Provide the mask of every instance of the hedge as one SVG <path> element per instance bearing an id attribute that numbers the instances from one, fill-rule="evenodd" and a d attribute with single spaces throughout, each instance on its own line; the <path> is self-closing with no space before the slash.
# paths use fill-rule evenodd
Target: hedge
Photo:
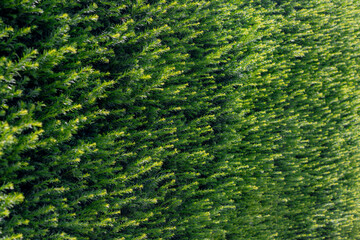
<path id="1" fill-rule="evenodd" d="M 299 0 L 192 0 L 167 1 L 163 0 L 81 0 L 75 1 L 53 0 L 1 0 L 0 8 L 0 239 L 90 239 L 190 239 L 360 239 L 359 192 L 359 115 L 359 52 L 360 2 L 353 0 L 311 0 L 305 3 Z"/>

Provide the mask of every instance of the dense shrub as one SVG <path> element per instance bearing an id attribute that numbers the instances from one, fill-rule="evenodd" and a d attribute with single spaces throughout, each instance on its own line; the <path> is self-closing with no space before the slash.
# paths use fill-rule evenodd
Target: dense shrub
<path id="1" fill-rule="evenodd" d="M 358 177 L 359 171 L 359 117 L 359 2 L 350 0 L 281 1 L 262 0 L 248 1 L 185 1 L 120 1 L 2 0 L 0 4 L 0 185 L 0 225 L 1 239 L 252 239 L 359 239 Z"/>

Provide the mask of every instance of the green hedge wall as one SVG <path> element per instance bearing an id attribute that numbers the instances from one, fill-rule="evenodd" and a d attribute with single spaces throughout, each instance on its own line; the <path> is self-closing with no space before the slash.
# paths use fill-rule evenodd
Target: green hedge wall
<path id="1" fill-rule="evenodd" d="M 80 0 L 76 1 L 54 0 L 1 0 L 0 8 L 0 239 L 67 239 L 71 240 L 112 239 L 179 239 L 183 240 L 230 239 L 360 239 L 359 176 L 359 106 L 359 54 L 360 2 L 353 0 L 311 0 L 306 3 L 299 0 L 192 0 L 167 1 L 163 0 Z"/>

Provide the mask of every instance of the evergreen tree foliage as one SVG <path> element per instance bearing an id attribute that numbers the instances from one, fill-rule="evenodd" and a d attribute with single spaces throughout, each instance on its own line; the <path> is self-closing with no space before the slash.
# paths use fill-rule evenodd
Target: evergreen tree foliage
<path id="1" fill-rule="evenodd" d="M 358 117 L 359 99 L 359 3 L 354 0 L 312 0 L 305 4 L 301 1 L 253 0 L 203 0 L 187 1 L 146 0 L 126 1 L 2 0 L 0 7 L 0 239 L 127 239 L 137 240 L 144 239 L 359 239 L 359 121 Z"/>
<path id="2" fill-rule="evenodd" d="M 249 128 L 249 119 L 239 129 L 237 135 L 240 139 L 236 147 L 231 147 L 240 162 L 246 162 L 252 171 L 255 191 L 247 191 L 245 198 L 239 199 L 239 204 L 244 205 L 248 198 L 255 199 L 255 204 L 246 207 L 247 212 L 254 207 L 258 214 L 239 214 L 239 220 L 251 227 L 244 231 L 241 239 L 255 238 L 260 239 L 358 239 L 358 208 L 355 204 L 358 200 L 358 153 L 356 148 L 359 138 L 357 129 L 359 124 L 356 111 L 358 91 L 356 80 L 359 70 L 356 48 L 358 41 L 354 38 L 358 33 L 358 24 L 359 4 L 352 1 L 345 2 L 335 1 L 313 1 L 304 6 L 303 2 L 289 1 L 274 3 L 264 1 L 260 4 L 269 10 L 265 15 L 274 21 L 279 28 L 268 37 L 262 38 L 262 43 L 270 44 L 261 52 L 265 57 L 261 64 L 249 71 L 245 71 L 240 62 L 238 72 L 246 82 L 240 90 L 248 93 L 249 109 L 248 116 L 254 124 Z M 344 41 L 344 36 L 351 32 L 351 40 Z M 247 221 L 244 215 L 256 218 Z"/>

